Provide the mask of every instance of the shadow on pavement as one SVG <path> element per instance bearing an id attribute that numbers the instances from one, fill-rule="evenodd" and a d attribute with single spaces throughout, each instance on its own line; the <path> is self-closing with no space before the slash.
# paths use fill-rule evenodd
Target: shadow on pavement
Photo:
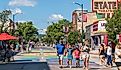
<path id="1" fill-rule="evenodd" d="M 71 68 L 83 68 L 83 66 L 75 67 L 77 66 L 72 66 Z M 62 68 L 70 68 L 69 66 L 65 66 Z"/>
<path id="2" fill-rule="evenodd" d="M 119 68 L 120 67 L 121 69 L 121 62 L 115 62 L 116 66 Z"/>
<path id="3" fill-rule="evenodd" d="M 0 70 L 50 70 L 49 66 L 48 66 L 47 62 L 22 62 L 24 63 L 20 62 L 22 63 L 8 63 L 3 65 L 2 63 L 0 66 Z"/>
<path id="4" fill-rule="evenodd" d="M 99 68 L 91 68 L 88 70 L 97 70 L 101 68 Z"/>

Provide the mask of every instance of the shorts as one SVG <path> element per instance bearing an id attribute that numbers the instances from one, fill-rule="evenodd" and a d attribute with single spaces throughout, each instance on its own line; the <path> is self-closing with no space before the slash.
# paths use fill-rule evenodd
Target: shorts
<path id="1" fill-rule="evenodd" d="M 82 57 L 82 59 L 87 58 L 91 57 L 90 56 L 89 54 L 83 54 Z"/>
<path id="2" fill-rule="evenodd" d="M 59 54 L 59 56 L 58 54 L 59 60 L 63 60 L 63 54 Z"/>
<path id="3" fill-rule="evenodd" d="M 73 58 L 73 56 L 71 55 L 69 55 L 67 56 L 68 60 L 72 60 Z"/>
<path id="4" fill-rule="evenodd" d="M 98 57 L 103 58 L 105 57 L 105 55 L 101 55 Z"/>
<path id="5" fill-rule="evenodd" d="M 80 60 L 80 58 L 76 58 L 76 60 Z"/>

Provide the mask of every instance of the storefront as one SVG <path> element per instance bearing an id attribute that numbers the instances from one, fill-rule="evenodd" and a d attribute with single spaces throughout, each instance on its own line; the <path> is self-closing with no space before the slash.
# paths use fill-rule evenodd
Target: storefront
<path id="1" fill-rule="evenodd" d="M 95 46 L 99 46 L 99 44 L 104 43 L 107 45 L 108 43 L 108 36 L 105 28 L 105 24 L 108 23 L 104 20 L 102 20 L 94 22 L 92 26 L 91 27 L 91 46 L 95 48 Z"/>

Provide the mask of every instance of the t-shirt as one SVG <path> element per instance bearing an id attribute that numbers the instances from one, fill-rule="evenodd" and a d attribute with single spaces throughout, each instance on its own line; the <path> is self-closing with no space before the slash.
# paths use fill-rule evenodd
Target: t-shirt
<path id="1" fill-rule="evenodd" d="M 107 55 L 111 55 L 112 53 L 112 49 L 113 48 L 109 47 L 107 49 Z"/>
<path id="2" fill-rule="evenodd" d="M 69 48 L 67 49 L 68 55 L 68 56 L 72 56 L 73 50 L 75 49 Z"/>
<path id="3" fill-rule="evenodd" d="M 75 58 L 80 58 L 80 51 L 79 50 L 75 50 L 74 52 Z"/>
<path id="4" fill-rule="evenodd" d="M 56 45 L 57 51 L 58 54 L 63 54 L 65 49 L 64 45 L 62 44 L 58 44 Z"/>
<path id="5" fill-rule="evenodd" d="M 89 53 L 90 50 L 88 46 L 84 46 L 83 48 L 83 52 L 88 53 Z"/>

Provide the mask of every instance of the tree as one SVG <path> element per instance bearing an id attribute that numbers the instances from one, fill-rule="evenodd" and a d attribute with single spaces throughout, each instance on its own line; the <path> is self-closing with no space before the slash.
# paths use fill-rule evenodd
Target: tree
<path id="1" fill-rule="evenodd" d="M 1 12 L 0 15 L 0 20 L 2 23 L 0 26 L 0 33 L 4 32 L 3 31 L 4 24 L 9 20 L 9 15 L 11 15 L 13 13 L 9 10 L 5 10 Z"/>
<path id="2" fill-rule="evenodd" d="M 33 23 L 30 21 L 31 22 L 27 22 L 19 23 L 17 25 L 17 30 L 15 31 L 15 35 L 18 36 L 18 35 L 23 37 L 23 39 L 25 39 L 27 41 L 31 40 L 35 40 L 37 38 L 38 34 L 37 30 L 38 31 L 39 30 L 35 27 L 34 27 Z"/>
<path id="3" fill-rule="evenodd" d="M 117 42 L 116 35 L 121 33 L 121 9 L 116 9 L 118 10 L 115 10 L 113 15 L 112 18 L 107 18 L 106 21 L 107 19 L 106 29 L 108 33 L 109 37 L 110 38 L 108 39 L 116 44 Z"/>
<path id="4" fill-rule="evenodd" d="M 68 20 L 64 19 L 62 20 L 57 21 L 59 22 L 52 22 L 52 25 L 48 26 L 47 28 L 46 37 L 45 35 L 47 43 L 51 43 L 51 44 L 55 42 L 55 41 L 59 41 L 62 37 L 64 37 L 65 34 L 63 30 L 63 26 L 69 26 L 71 24 Z"/>
<path id="5" fill-rule="evenodd" d="M 68 38 L 68 42 L 72 45 L 76 43 L 78 43 L 79 36 L 79 32 L 77 31 L 73 32 L 69 32 Z"/>

